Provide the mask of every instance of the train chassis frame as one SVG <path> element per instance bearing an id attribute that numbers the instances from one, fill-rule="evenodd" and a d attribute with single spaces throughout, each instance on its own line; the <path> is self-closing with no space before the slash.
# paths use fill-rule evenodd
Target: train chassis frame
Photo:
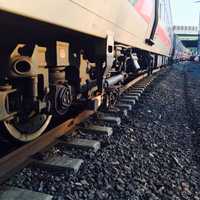
<path id="1" fill-rule="evenodd" d="M 63 116 L 67 114 L 69 109 L 74 103 L 86 101 L 89 109 L 98 109 L 104 101 L 108 107 L 113 104 L 119 87 L 138 74 L 145 71 L 150 71 L 157 66 L 156 62 L 157 56 L 145 51 L 115 43 L 113 34 L 109 33 L 105 39 L 97 39 L 97 42 L 92 39 L 91 41 L 93 52 L 88 47 L 88 39 L 77 45 L 73 41 L 65 42 L 56 41 L 52 42 L 28 42 L 24 44 L 17 43 L 17 45 L 4 52 L 0 57 L 2 66 L 5 66 L 1 75 L 0 96 L 0 121 L 8 131 L 8 136 L 22 142 L 28 142 L 34 140 L 42 134 L 49 124 L 53 117 Z M 92 102 L 92 98 L 99 95 L 101 93 L 102 99 L 98 102 Z M 45 47 L 36 44 L 42 43 Z M 107 100 L 103 100 L 106 96 Z M 166 62 L 162 62 L 164 65 Z"/>

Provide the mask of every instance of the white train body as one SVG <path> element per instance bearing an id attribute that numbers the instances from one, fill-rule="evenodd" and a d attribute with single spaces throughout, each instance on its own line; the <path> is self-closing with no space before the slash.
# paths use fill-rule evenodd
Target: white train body
<path id="1" fill-rule="evenodd" d="M 0 0 L 0 8 L 1 10 L 31 18 L 35 20 L 43 21 L 52 24 L 68 29 L 76 31 L 97 37 L 106 38 L 108 34 L 112 34 L 116 42 L 145 50 L 159 54 L 170 56 L 170 51 L 172 47 L 172 37 L 171 15 L 169 1 L 166 3 L 160 2 L 160 17 L 155 38 L 155 45 L 150 46 L 145 43 L 145 39 L 149 38 L 154 21 L 155 13 L 155 0 L 137 0 L 134 5 L 129 0 L 105 0 L 101 1 L 93 0 L 61 0 L 57 1 L 53 0 L 42 0 L 44 1 L 37 0 L 33 1 L 21 0 L 14 0 L 10 1 L 4 0 Z"/>

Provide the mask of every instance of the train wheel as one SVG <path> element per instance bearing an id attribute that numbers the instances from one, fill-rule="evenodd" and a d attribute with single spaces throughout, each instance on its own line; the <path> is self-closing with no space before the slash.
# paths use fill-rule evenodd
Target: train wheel
<path id="1" fill-rule="evenodd" d="M 36 116 L 30 119 L 23 123 L 17 123 L 16 120 L 7 121 L 3 122 L 6 129 L 7 129 L 8 133 L 7 133 L 9 138 L 10 136 L 15 140 L 21 142 L 29 142 L 34 140 L 40 136 L 45 130 L 49 124 L 51 120 L 52 116 L 51 115 L 41 114 L 37 114 Z"/>

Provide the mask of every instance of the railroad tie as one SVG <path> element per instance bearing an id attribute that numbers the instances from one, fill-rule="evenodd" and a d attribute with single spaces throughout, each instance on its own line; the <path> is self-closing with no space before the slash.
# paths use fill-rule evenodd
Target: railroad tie
<path id="1" fill-rule="evenodd" d="M 135 95 L 127 94 L 123 96 L 123 98 L 132 99 L 136 100 L 134 101 L 139 101 L 139 97 Z"/>
<path id="2" fill-rule="evenodd" d="M 148 83 L 138 84 L 133 87 L 146 88 L 147 87 L 149 83 L 147 82 Z"/>
<path id="3" fill-rule="evenodd" d="M 137 96 L 139 99 L 142 95 L 142 92 L 127 92 L 126 95 L 130 95 Z"/>
<path id="4" fill-rule="evenodd" d="M 129 95 L 133 95 L 139 97 L 141 97 L 142 93 L 143 92 L 129 92 L 125 94 Z"/>
<path id="5" fill-rule="evenodd" d="M 98 116 L 98 120 L 107 122 L 115 124 L 118 126 L 120 126 L 121 122 L 121 118 L 119 117 L 115 117 L 103 114 L 101 114 Z"/>
<path id="6" fill-rule="evenodd" d="M 101 126 L 95 125 L 90 125 L 87 127 L 81 128 L 79 129 L 85 133 L 87 133 L 94 134 L 92 133 L 99 134 L 103 134 L 109 137 L 110 136 L 113 134 L 113 131 L 112 127 Z"/>
<path id="7" fill-rule="evenodd" d="M 115 107 L 113 108 L 108 110 L 104 112 L 104 113 L 108 115 L 109 114 L 113 114 L 111 115 L 115 114 L 119 114 L 122 115 L 126 117 L 128 117 L 128 110 L 125 108 L 121 108 L 121 109 L 117 107 Z"/>
<path id="8" fill-rule="evenodd" d="M 80 167 L 84 161 L 81 159 L 76 159 L 70 158 L 66 156 L 56 156 L 56 155 L 52 157 L 47 159 L 47 160 L 42 161 L 38 160 L 34 160 L 33 165 L 42 167 L 43 168 L 51 169 L 55 171 L 59 171 L 63 172 L 72 171 L 75 173 L 77 173 Z"/>
<path id="9" fill-rule="evenodd" d="M 136 103 L 136 100 L 134 99 L 127 98 L 123 97 L 124 98 L 120 98 L 120 103 L 130 103 L 133 107 Z"/>
<path id="10" fill-rule="evenodd" d="M 53 196 L 46 194 L 38 192 L 35 192 L 30 190 L 22 189 L 14 187 L 4 187 L 0 189 L 0 200 L 49 200 L 53 199 Z"/>
<path id="11" fill-rule="evenodd" d="M 123 103 L 119 103 L 115 106 L 118 107 L 120 109 L 125 109 L 129 111 L 132 111 L 132 105 L 127 103 L 128 104 Z"/>
<path id="12" fill-rule="evenodd" d="M 75 138 L 69 141 L 61 141 L 60 144 L 64 144 L 66 148 L 74 148 L 87 149 L 91 149 L 95 152 L 97 152 L 101 147 L 101 145 L 99 141 L 95 140 L 82 139 L 78 138 Z"/>
<path id="13" fill-rule="evenodd" d="M 132 92 L 137 92 L 142 94 L 145 90 L 143 89 L 133 88 L 129 91 Z"/>
<path id="14" fill-rule="evenodd" d="M 146 86 L 134 86 L 136 87 L 132 88 L 133 89 L 143 90 L 143 92 L 146 88 Z"/>

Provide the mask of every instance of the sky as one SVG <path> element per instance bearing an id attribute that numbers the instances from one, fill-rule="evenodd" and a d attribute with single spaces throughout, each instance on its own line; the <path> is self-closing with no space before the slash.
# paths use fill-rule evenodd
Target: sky
<path id="1" fill-rule="evenodd" d="M 194 26 L 198 26 L 199 22 L 199 21 L 200 3 L 193 3 L 197 0 L 169 0 L 171 1 L 171 5 L 173 18 L 173 24 L 176 25 L 183 25 L 190 26 L 188 25 Z"/>

